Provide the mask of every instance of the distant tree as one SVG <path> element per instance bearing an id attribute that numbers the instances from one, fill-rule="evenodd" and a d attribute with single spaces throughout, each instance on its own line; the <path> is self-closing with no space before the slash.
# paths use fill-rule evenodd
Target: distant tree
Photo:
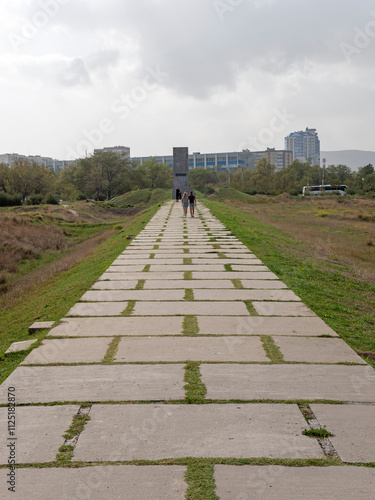
<path id="1" fill-rule="evenodd" d="M 36 185 L 35 178 L 35 169 L 29 161 L 24 159 L 16 159 L 14 165 L 10 168 L 9 173 L 8 180 L 11 193 L 12 194 L 20 193 L 22 196 L 22 200 L 25 201 L 27 196 L 35 192 Z"/>
<path id="2" fill-rule="evenodd" d="M 258 193 L 269 194 L 274 194 L 274 184 L 276 167 L 265 158 L 260 159 L 255 167 L 254 172 L 252 179 L 255 188 Z"/>
<path id="3" fill-rule="evenodd" d="M 132 174 L 133 187 L 138 188 L 171 188 L 173 184 L 173 170 L 169 165 L 157 162 L 154 158 L 145 161 L 141 164 L 136 166 Z"/>
<path id="4" fill-rule="evenodd" d="M 7 192 L 8 188 L 9 167 L 8 165 L 4 163 L 0 163 L 0 190 Z"/>

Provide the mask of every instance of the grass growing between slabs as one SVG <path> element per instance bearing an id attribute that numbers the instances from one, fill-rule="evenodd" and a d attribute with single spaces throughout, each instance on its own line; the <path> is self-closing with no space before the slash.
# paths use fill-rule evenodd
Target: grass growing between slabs
<path id="1" fill-rule="evenodd" d="M 375 305 L 375 286 L 362 280 L 347 276 L 347 264 L 345 266 L 312 256 L 308 245 L 298 241 L 284 232 L 268 224 L 263 223 L 244 210 L 231 207 L 225 204 L 204 199 L 204 203 L 223 224 L 259 258 L 321 318 L 334 330 L 354 349 L 359 352 L 375 353 L 374 315 Z M 370 363 L 375 366 L 374 362 Z"/>
<path id="2" fill-rule="evenodd" d="M 131 239 L 127 239 L 128 235 L 134 235 L 140 232 L 160 207 L 156 206 L 140 214 L 132 216 L 122 231 L 116 231 L 105 241 L 92 250 L 90 254 L 75 265 L 30 289 L 23 295 L 23 300 L 1 311 L 0 330 L 0 384 L 14 370 L 30 351 L 15 353 L 5 356 L 4 353 L 11 343 L 31 339 L 27 329 L 36 321 L 59 321 L 81 297 L 98 279 L 113 261 L 130 243 Z M 33 334 L 31 338 L 44 338 L 46 334 L 46 329 L 37 334 Z"/>

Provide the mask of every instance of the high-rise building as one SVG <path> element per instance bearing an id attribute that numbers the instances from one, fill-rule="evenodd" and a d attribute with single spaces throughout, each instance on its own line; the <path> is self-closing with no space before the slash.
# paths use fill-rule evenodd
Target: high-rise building
<path id="1" fill-rule="evenodd" d="M 316 129 L 312 129 L 306 128 L 306 131 L 300 131 L 291 133 L 285 139 L 285 149 L 293 151 L 293 158 L 303 162 L 311 161 L 312 165 L 320 165 L 320 143 Z"/>

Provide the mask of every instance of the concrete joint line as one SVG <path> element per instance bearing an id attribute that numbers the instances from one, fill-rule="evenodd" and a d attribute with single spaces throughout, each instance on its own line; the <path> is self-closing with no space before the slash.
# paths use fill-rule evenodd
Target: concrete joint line
<path id="1" fill-rule="evenodd" d="M 308 425 L 312 430 L 317 430 L 324 429 L 319 422 L 312 410 L 310 405 L 305 406 L 304 409 L 299 405 L 298 406 Z M 331 441 L 328 437 L 323 438 L 316 438 L 318 442 L 321 447 L 323 452 L 327 458 L 332 458 L 336 459 L 341 460 L 341 459 Z"/>

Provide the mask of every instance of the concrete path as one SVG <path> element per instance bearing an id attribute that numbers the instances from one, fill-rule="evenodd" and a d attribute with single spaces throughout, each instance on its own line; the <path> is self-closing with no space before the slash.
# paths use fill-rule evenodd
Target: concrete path
<path id="1" fill-rule="evenodd" d="M 195 218 L 184 218 L 180 203 L 167 202 L 94 284 L 0 387 L 0 431 L 0 498 L 31 499 L 94 499 L 169 500 L 215 498 L 226 500 L 375 499 L 375 467 L 361 467 L 375 462 L 375 372 L 281 280 L 236 238 L 200 203 Z M 325 429 L 333 435 L 320 439 L 306 435 L 304 431 Z M 11 457 L 23 466 L 14 472 L 5 467 Z M 15 394 L 17 408 L 6 407 L 9 395 Z M 9 491 L 15 481 L 15 493 Z"/>

